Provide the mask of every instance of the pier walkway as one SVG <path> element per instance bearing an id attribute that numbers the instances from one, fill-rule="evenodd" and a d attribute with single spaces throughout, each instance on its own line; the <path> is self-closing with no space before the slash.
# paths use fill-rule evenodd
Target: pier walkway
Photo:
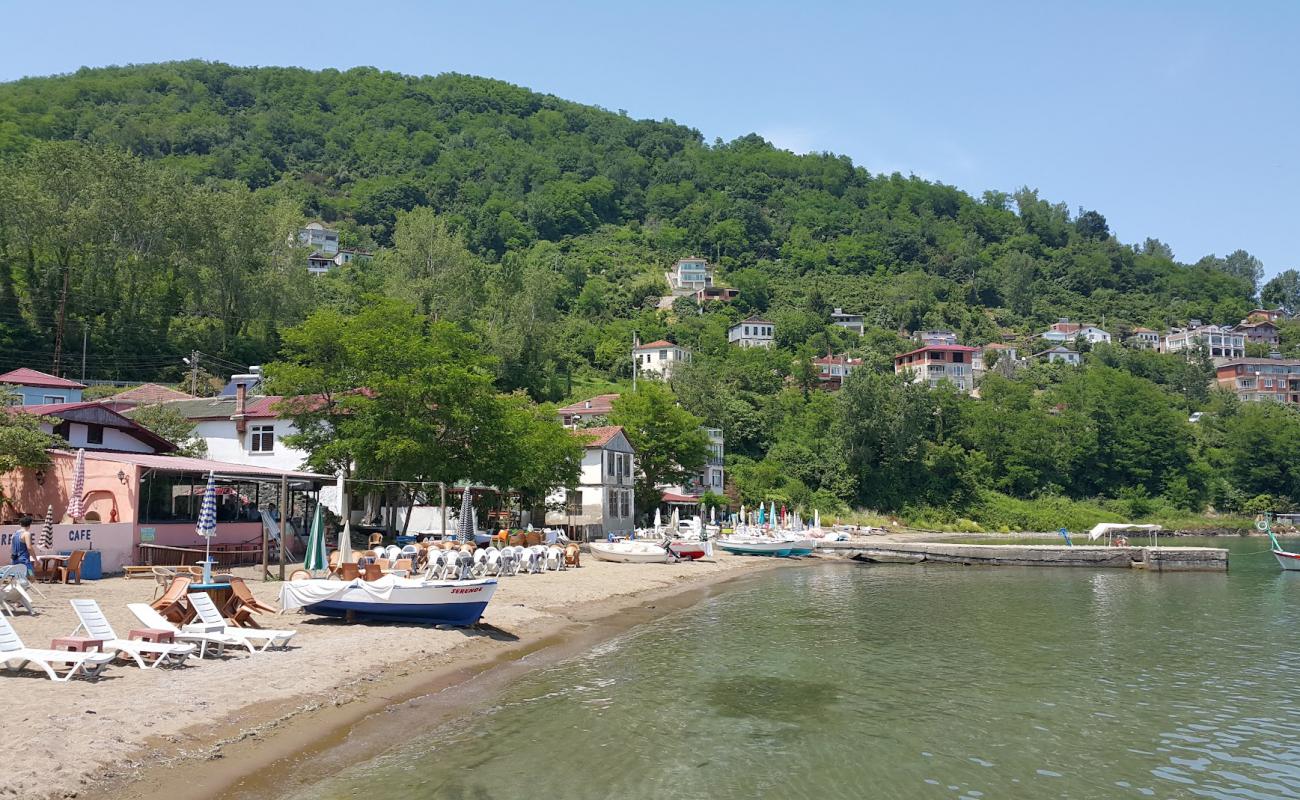
<path id="1" fill-rule="evenodd" d="M 875 541 L 869 543 L 860 542 L 828 542 L 819 544 L 819 549 L 832 550 L 842 557 L 871 563 L 910 563 L 933 562 L 969 565 L 1119 568 L 1140 568 L 1160 572 L 1183 571 L 1205 571 L 1226 572 L 1228 568 L 1228 550 L 1220 548 L 1188 547 L 1124 547 L 1002 544 L 979 544 Z"/>

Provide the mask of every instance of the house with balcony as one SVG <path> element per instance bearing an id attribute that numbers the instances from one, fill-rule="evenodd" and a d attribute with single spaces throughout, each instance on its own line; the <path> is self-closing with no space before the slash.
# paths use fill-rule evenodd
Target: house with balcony
<path id="1" fill-rule="evenodd" d="M 1074 323 L 1064 318 L 1049 327 L 1047 331 L 1042 332 L 1039 337 L 1051 342 L 1062 343 L 1073 342 L 1081 338 L 1092 344 L 1111 343 L 1112 339 L 1111 334 L 1094 325 Z"/>
<path id="2" fill-rule="evenodd" d="M 545 521 L 548 526 L 564 528 L 570 537 L 579 540 L 603 539 L 611 534 L 628 536 L 634 529 L 635 508 L 634 501 L 635 452 L 621 426 L 607 426 L 574 430 L 573 435 L 581 438 L 585 447 L 578 484 L 555 493 L 548 500 Z"/>
<path id="3" fill-rule="evenodd" d="M 332 257 L 339 252 L 339 231 L 326 227 L 323 223 L 314 221 L 308 224 L 299 230 L 297 237 L 299 244 Z"/>
<path id="4" fill-rule="evenodd" d="M 774 345 L 774 333 L 775 327 L 773 322 L 756 317 L 752 317 L 734 325 L 728 329 L 728 341 L 741 347 L 760 347 L 769 348 Z"/>
<path id="5" fill-rule="evenodd" d="M 838 390 L 847 376 L 863 365 L 863 360 L 859 358 L 852 358 L 846 355 L 828 355 L 813 360 L 812 364 L 817 371 L 817 378 L 821 387 L 830 391 Z"/>
<path id="6" fill-rule="evenodd" d="M 830 315 L 832 325 L 839 327 L 861 336 L 865 334 L 865 319 L 864 315 L 844 312 L 842 308 L 835 307 Z"/>
<path id="7" fill-rule="evenodd" d="M 1192 353 L 1202 348 L 1214 359 L 1237 359 L 1245 357 L 1245 349 L 1246 335 L 1228 328 L 1216 325 L 1202 325 L 1194 319 L 1189 327 L 1172 329 L 1162 340 L 1162 351 L 1169 353 Z"/>
<path id="8" fill-rule="evenodd" d="M 248 382 L 235 382 L 234 394 L 169 402 L 162 405 L 175 411 L 195 424 L 194 436 L 204 439 L 210 458 L 228 463 L 250 465 L 288 471 L 299 470 L 307 458 L 306 451 L 287 445 L 284 438 L 298 432 L 292 421 L 276 409 L 284 397 L 276 395 L 255 395 L 249 389 L 258 386 L 252 380 L 256 375 L 234 377 L 245 378 Z"/>
<path id="9" fill-rule="evenodd" d="M 895 357 L 894 362 L 895 373 L 914 383 L 922 383 L 934 388 L 945 382 L 949 383 L 960 391 L 968 393 L 974 388 L 973 361 L 977 348 L 959 345 L 939 345 L 922 347 Z"/>
<path id="10" fill-rule="evenodd" d="M 729 303 L 735 300 L 739 294 L 739 290 L 727 287 L 709 286 L 698 290 L 693 294 L 698 305 L 703 306 L 709 302 Z"/>
<path id="11" fill-rule="evenodd" d="M 1242 402 L 1279 402 L 1294 406 L 1300 406 L 1300 359 L 1283 359 L 1279 356 L 1267 358 L 1242 358 L 1226 360 L 1217 364 L 1215 369 L 1217 385 L 1234 393 Z"/>
<path id="12" fill-rule="evenodd" d="M 666 380 L 671 378 L 673 371 L 680 365 L 691 360 L 691 351 L 664 339 L 633 347 L 633 357 L 638 375 L 646 377 L 657 377 Z"/>
<path id="13" fill-rule="evenodd" d="M 1257 308 L 1249 312 L 1247 316 L 1247 321 L 1266 321 L 1275 323 L 1290 317 L 1290 314 L 1286 308 L 1279 308 L 1273 309 L 1265 309 Z"/>
<path id="14" fill-rule="evenodd" d="M 1134 328 L 1128 337 L 1124 339 L 1124 344 L 1130 347 L 1140 349 L 1159 350 L 1161 338 L 1160 333 L 1149 328 L 1139 326 Z"/>
<path id="15" fill-rule="evenodd" d="M 1248 318 L 1230 329 L 1235 333 L 1240 333 L 1244 335 L 1248 343 L 1256 343 L 1265 344 L 1271 347 L 1277 347 L 1280 343 L 1278 324 L 1267 320 L 1252 321 Z"/>
<path id="16" fill-rule="evenodd" d="M 984 372 L 995 367 L 1008 373 L 1018 359 L 1018 348 L 1012 345 L 999 342 L 987 344 L 977 349 L 972 358 L 972 366 L 977 378 Z"/>
<path id="17" fill-rule="evenodd" d="M 0 394 L 5 395 L 7 405 L 49 405 L 59 403 L 76 403 L 82 401 L 82 392 L 86 387 L 82 383 L 28 368 L 19 368 L 0 374 Z"/>
<path id="18" fill-rule="evenodd" d="M 675 294 L 684 295 L 713 286 L 713 269 L 704 258 L 698 257 L 680 258 L 668 274 L 669 283 Z"/>

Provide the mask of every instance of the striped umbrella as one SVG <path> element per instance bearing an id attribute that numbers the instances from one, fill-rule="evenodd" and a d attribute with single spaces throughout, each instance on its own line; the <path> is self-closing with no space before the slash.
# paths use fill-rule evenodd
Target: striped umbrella
<path id="1" fill-rule="evenodd" d="M 457 538 L 460 542 L 467 543 L 474 541 L 474 522 L 472 516 L 472 508 L 469 488 L 467 486 L 462 495 L 462 503 L 458 518 Z"/>
<path id="2" fill-rule="evenodd" d="M 85 483 L 85 449 L 78 449 L 74 465 L 72 490 L 68 501 L 67 514 L 74 523 L 79 521 L 84 512 L 82 501 Z"/>
<path id="3" fill-rule="evenodd" d="M 328 567 L 328 561 L 323 526 L 322 505 L 317 503 L 310 528 L 304 561 L 304 568 L 311 573 L 325 571 Z"/>
<path id="4" fill-rule="evenodd" d="M 45 551 L 50 551 L 53 547 L 53 504 L 47 506 L 47 511 L 38 542 L 40 548 Z"/>
<path id="5" fill-rule="evenodd" d="M 215 479 L 214 473 L 210 472 L 200 508 L 196 532 L 200 536 L 206 541 L 203 582 L 211 583 L 211 557 L 210 552 L 211 540 L 216 534 L 216 517 L 217 509 Z"/>

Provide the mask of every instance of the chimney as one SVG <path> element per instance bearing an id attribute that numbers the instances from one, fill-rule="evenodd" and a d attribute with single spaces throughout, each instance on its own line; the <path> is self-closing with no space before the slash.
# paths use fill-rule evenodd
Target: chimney
<path id="1" fill-rule="evenodd" d="M 239 433 L 243 433 L 245 429 L 245 416 L 247 393 L 247 384 L 241 381 L 236 383 L 235 388 L 235 407 L 232 419 L 235 423 L 236 429 Z"/>

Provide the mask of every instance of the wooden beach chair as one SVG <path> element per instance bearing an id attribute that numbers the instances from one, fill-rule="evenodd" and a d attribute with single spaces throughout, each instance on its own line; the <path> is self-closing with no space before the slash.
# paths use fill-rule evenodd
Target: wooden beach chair
<path id="1" fill-rule="evenodd" d="M 383 569 L 380 564 L 376 562 L 371 563 L 366 565 L 364 573 L 364 580 L 369 581 L 376 581 L 383 577 Z"/>
<path id="2" fill-rule="evenodd" d="M 350 562 L 345 562 L 340 565 L 340 569 L 338 574 L 341 580 L 346 581 L 354 580 L 360 577 L 360 569 L 356 563 Z"/>
<path id="3" fill-rule="evenodd" d="M 241 627 L 258 628 L 262 627 L 253 619 L 253 613 L 279 613 L 279 610 L 257 599 L 243 579 L 235 577 L 230 580 L 232 596 L 223 611 L 224 615 L 237 625 Z M 310 578 L 310 573 L 305 570 L 297 570 L 290 576 L 290 580 L 296 580 L 301 572 L 301 578 Z"/>
<path id="4" fill-rule="evenodd" d="M 163 617 L 177 623 L 184 621 L 190 612 L 185 600 L 188 592 L 188 588 L 192 581 L 189 576 L 177 576 L 172 578 L 171 583 L 159 598 L 151 602 L 149 606 Z"/>

